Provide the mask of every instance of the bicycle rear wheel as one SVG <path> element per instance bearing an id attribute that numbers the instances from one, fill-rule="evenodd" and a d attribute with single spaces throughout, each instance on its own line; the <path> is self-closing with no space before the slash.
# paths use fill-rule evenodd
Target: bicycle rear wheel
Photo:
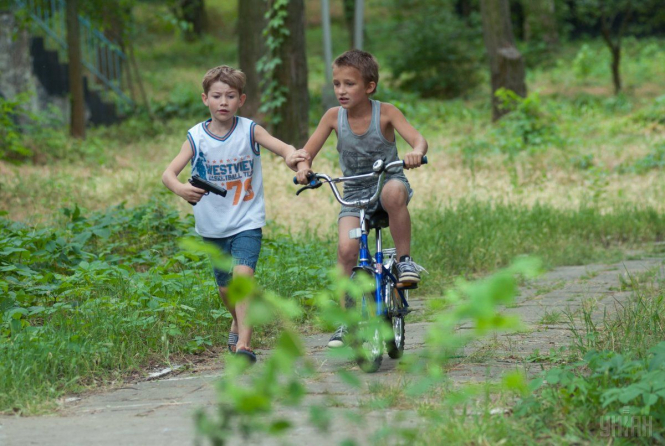
<path id="1" fill-rule="evenodd" d="M 385 341 L 387 353 L 391 359 L 400 359 L 403 355 L 405 343 L 405 333 L 404 306 L 398 292 L 394 287 L 391 281 L 386 284 L 386 296 L 390 296 L 387 300 L 387 308 L 386 321 L 392 328 L 391 336 Z"/>

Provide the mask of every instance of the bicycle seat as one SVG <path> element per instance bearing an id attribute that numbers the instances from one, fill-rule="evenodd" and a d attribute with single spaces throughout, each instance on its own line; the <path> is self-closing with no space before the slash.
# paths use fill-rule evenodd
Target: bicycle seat
<path id="1" fill-rule="evenodd" d="M 366 216 L 367 228 L 368 230 L 376 228 L 387 228 L 389 225 L 389 217 L 387 213 L 384 209 L 380 208 L 378 210 L 370 215 Z"/>

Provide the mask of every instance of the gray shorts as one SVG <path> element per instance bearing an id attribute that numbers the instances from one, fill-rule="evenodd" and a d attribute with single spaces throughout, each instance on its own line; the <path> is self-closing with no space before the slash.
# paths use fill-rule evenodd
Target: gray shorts
<path id="1" fill-rule="evenodd" d="M 373 195 L 375 187 L 371 188 L 347 191 L 344 191 L 344 201 L 367 199 Z M 343 217 L 351 216 L 359 218 L 361 209 L 342 205 L 338 218 L 338 221 Z M 413 195 L 413 191 L 406 177 L 396 176 L 397 177 L 390 178 L 386 180 L 386 184 L 390 181 L 396 180 L 401 182 L 406 188 L 408 193 L 407 204 L 409 203 Z M 380 199 L 366 210 L 366 214 L 370 215 L 378 210 L 381 206 L 381 201 Z"/>

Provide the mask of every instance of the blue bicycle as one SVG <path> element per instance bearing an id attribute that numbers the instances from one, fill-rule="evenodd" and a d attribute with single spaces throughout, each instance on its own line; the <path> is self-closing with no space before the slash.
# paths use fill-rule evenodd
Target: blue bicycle
<path id="1" fill-rule="evenodd" d="M 337 201 L 344 205 L 360 209 L 360 227 L 350 231 L 349 236 L 353 239 L 359 239 L 359 261 L 352 274 L 351 280 L 356 280 L 363 274 L 373 279 L 374 289 L 362 295 L 361 312 L 363 321 L 356 327 L 350 327 L 351 345 L 356 353 L 356 360 L 361 369 L 367 372 L 376 372 L 382 363 L 384 343 L 389 357 L 395 359 L 400 358 L 403 354 L 405 342 L 405 316 L 409 313 L 408 292 L 418 286 L 403 287 L 398 283 L 396 270 L 397 258 L 395 248 L 383 249 L 381 229 L 389 227 L 388 214 L 382 209 L 370 215 L 366 215 L 366 210 L 378 200 L 384 185 L 386 172 L 392 168 L 404 166 L 402 159 L 385 165 L 382 160 L 376 160 L 370 173 L 346 177 L 333 178 L 321 173 L 310 174 L 310 183 L 296 192 L 298 196 L 303 190 L 319 188 L 324 182 L 328 183 Z M 375 193 L 369 199 L 354 201 L 345 201 L 341 196 L 335 184 L 367 178 L 377 178 L 377 187 Z M 376 251 L 373 257 L 370 252 L 368 242 L 368 233 L 375 229 Z M 427 164 L 427 157 L 423 157 L 422 163 Z"/>

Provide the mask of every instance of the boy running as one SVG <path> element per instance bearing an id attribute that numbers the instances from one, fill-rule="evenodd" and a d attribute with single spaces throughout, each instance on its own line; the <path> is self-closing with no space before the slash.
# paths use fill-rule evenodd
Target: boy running
<path id="1" fill-rule="evenodd" d="M 297 164 L 309 158 L 308 154 L 289 145 L 272 136 L 263 128 L 250 120 L 235 115 L 246 99 L 243 89 L 245 85 L 245 74 L 228 66 L 219 66 L 208 70 L 203 79 L 202 101 L 210 111 L 211 118 L 189 129 L 186 140 L 177 155 L 163 173 L 162 180 L 167 188 L 190 203 L 194 203 L 195 230 L 206 241 L 213 243 L 233 258 L 233 271 L 213 269 L 220 296 L 233 318 L 229 336 L 229 350 L 237 355 L 245 356 L 252 364 L 256 361 L 256 355 L 250 347 L 252 328 L 245 323 L 248 303 L 245 299 L 233 306 L 227 298 L 228 285 L 233 275 L 253 276 L 259 256 L 262 236 L 262 228 L 265 224 L 265 209 L 259 145 L 284 158 L 287 165 L 294 170 Z M 203 196 L 206 191 L 180 181 L 176 178 L 189 162 L 192 167 L 192 175 L 197 175 L 228 190 L 226 198 L 212 194 Z"/>

